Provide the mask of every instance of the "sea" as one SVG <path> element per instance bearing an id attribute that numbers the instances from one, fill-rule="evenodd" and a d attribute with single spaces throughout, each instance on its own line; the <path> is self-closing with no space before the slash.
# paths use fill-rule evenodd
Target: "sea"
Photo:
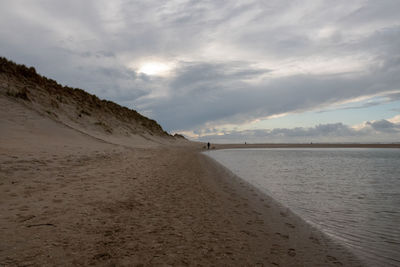
<path id="1" fill-rule="evenodd" d="M 400 149 L 360 148 L 275 148 L 271 149 L 231 149 L 207 151 L 205 153 L 229 169 L 235 174 L 272 197 L 311 224 L 346 246 L 363 261 L 371 266 L 400 266 Z"/>

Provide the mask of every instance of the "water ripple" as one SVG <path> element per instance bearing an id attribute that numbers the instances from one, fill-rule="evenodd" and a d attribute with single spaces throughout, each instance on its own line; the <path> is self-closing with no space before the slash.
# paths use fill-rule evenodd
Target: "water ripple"
<path id="1" fill-rule="evenodd" d="M 349 247 L 373 266 L 400 266 L 400 150 L 396 149 L 242 149 L 240 150 L 227 150 L 213 151 L 210 155 L 235 173 L 266 192 L 301 216 L 306 220 Z"/>

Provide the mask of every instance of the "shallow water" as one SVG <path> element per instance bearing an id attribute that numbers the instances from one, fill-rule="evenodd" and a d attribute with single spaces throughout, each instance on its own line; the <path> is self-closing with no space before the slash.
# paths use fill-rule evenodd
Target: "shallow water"
<path id="1" fill-rule="evenodd" d="M 400 266 L 400 149 L 352 149 L 235 149 L 210 151 L 206 153 L 236 174 L 276 199 L 306 220 L 334 238 L 339 240 L 361 258 L 372 266 Z"/>

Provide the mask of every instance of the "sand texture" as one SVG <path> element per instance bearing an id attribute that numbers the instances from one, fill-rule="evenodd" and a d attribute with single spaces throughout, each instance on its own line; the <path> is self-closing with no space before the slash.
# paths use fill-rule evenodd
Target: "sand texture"
<path id="1" fill-rule="evenodd" d="M 0 237 L 0 266 L 169 266 L 361 266 L 360 262 L 348 251 L 308 225 L 273 200 L 247 184 L 212 160 L 199 153 L 202 145 L 185 142 L 164 143 L 160 141 L 141 139 L 124 146 L 107 142 L 53 120 L 33 110 L 10 98 L 1 96 L 0 101 Z"/>

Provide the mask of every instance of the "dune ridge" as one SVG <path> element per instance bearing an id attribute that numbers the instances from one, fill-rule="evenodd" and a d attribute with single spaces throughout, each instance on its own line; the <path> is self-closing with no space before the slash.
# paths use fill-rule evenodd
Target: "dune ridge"
<path id="1" fill-rule="evenodd" d="M 90 94 L 81 89 L 61 85 L 54 80 L 45 77 L 38 74 L 34 67 L 27 67 L 24 65 L 17 64 L 0 56 L 0 94 L 6 96 L 13 98 L 17 101 L 47 117 L 95 137 L 115 143 L 123 144 L 125 142 L 132 143 L 132 139 L 141 140 L 143 139 L 157 143 L 177 140 L 184 140 L 183 136 L 178 135 L 172 136 L 163 130 L 161 126 L 154 120 L 148 118 L 140 114 L 136 111 L 119 105 L 111 101 L 99 99 L 96 95 Z"/>

